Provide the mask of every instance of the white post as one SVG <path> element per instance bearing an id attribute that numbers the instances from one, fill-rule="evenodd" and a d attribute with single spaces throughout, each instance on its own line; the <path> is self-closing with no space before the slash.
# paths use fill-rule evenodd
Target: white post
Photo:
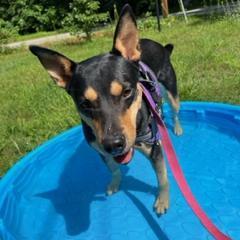
<path id="1" fill-rule="evenodd" d="M 182 0 L 178 0 L 180 5 L 181 11 L 183 12 L 184 16 L 186 22 L 188 22 L 188 20 L 184 6 L 183 1 Z"/>

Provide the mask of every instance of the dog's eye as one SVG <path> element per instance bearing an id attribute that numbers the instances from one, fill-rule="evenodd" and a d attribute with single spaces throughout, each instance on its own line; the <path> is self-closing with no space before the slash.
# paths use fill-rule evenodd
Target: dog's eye
<path id="1" fill-rule="evenodd" d="M 124 90 L 122 94 L 123 97 L 126 98 L 130 97 L 131 96 L 133 91 L 131 90 L 133 89 L 128 88 L 124 89 Z"/>
<path id="2" fill-rule="evenodd" d="M 88 109 L 92 108 L 92 103 L 91 102 L 87 100 L 84 100 L 80 102 L 79 105 L 82 109 Z"/>

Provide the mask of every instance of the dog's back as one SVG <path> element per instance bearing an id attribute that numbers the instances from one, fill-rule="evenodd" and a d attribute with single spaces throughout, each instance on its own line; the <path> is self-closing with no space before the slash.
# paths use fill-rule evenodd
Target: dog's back
<path id="1" fill-rule="evenodd" d="M 166 89 L 168 91 L 172 94 L 175 99 L 177 96 L 176 79 L 176 75 L 173 67 L 170 60 L 170 57 L 173 50 L 173 46 L 172 44 L 168 44 L 164 46 L 159 43 L 149 39 L 141 39 L 140 42 L 140 47 L 142 52 L 141 56 L 141 60 L 149 66 L 154 72 L 158 78 L 158 79 Z"/>

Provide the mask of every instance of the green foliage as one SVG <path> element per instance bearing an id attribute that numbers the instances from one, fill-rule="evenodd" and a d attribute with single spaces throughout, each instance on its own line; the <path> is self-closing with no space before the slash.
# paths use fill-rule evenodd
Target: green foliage
<path id="1" fill-rule="evenodd" d="M 138 23 L 138 28 L 141 30 L 148 30 L 152 29 L 153 30 L 157 30 L 158 28 L 157 23 L 156 16 L 151 16 L 153 15 L 149 12 L 148 11 L 145 15 L 145 17 L 139 20 Z M 170 27 L 174 24 L 175 20 L 176 20 L 175 17 L 172 16 L 164 19 L 162 17 L 160 21 L 161 27 L 161 28 Z"/>
<path id="2" fill-rule="evenodd" d="M 73 1 L 70 5 L 70 12 L 64 20 L 63 23 L 72 34 L 78 36 L 80 35 L 82 30 L 85 34 L 86 32 L 87 39 L 91 39 L 91 34 L 92 30 L 96 27 L 97 23 L 102 23 L 106 21 L 107 19 L 107 14 L 101 13 L 97 13 L 97 12 L 99 8 L 99 3 L 98 1 L 78 0 L 73 0 Z"/>
<path id="3" fill-rule="evenodd" d="M 10 38 L 14 38 L 17 34 L 18 28 L 13 26 L 11 23 L 2 19 L 0 19 L 0 44 L 3 44 L 8 42 Z"/>
<path id="4" fill-rule="evenodd" d="M 138 28 L 141 30 L 153 29 L 157 29 L 157 24 L 156 17 L 153 17 L 151 13 L 152 12 L 147 12 L 143 18 L 138 21 Z"/>
<path id="5" fill-rule="evenodd" d="M 89 38 L 90 37 L 90 33 L 97 23 L 105 21 L 107 14 L 97 14 L 100 13 L 107 12 L 111 19 L 117 20 L 116 19 L 126 1 L 112 0 L 86 1 L 88 0 L 76 0 L 62 1 L 50 0 L 46 1 L 42 0 L 0 0 L 0 18 L 7 22 L 9 22 L 18 29 L 18 33 L 22 35 L 24 34 L 33 33 L 40 31 L 51 31 L 61 29 L 63 28 L 63 24 L 69 28 L 71 28 L 72 33 L 77 34 L 80 30 L 86 32 Z M 136 16 L 141 17 L 147 12 L 151 12 L 154 16 L 156 13 L 156 2 L 152 0 L 131 0 L 130 3 Z M 239 0 L 192 0 L 190 1 L 186 1 L 185 5 L 186 9 L 191 9 L 206 6 L 227 4 L 239 2 Z M 171 13 L 180 10 L 178 1 L 169 1 L 169 8 Z M 149 19 L 144 24 L 144 29 L 155 24 L 153 20 Z M 232 14 L 231 11 L 226 10 L 227 15 Z M 239 14 L 239 10 L 237 13 L 233 12 L 236 18 Z M 76 25 L 72 27 L 73 22 Z"/>
<path id="6" fill-rule="evenodd" d="M 64 10 L 64 8 L 60 6 L 58 7 L 55 5 L 51 5 L 51 0 L 50 2 L 46 1 L 32 0 L 26 0 L 6 1 L 0 0 L 0 14 L 3 19 L 12 23 L 13 26 L 17 27 L 20 34 L 31 33 L 44 30 L 47 31 L 54 30 L 61 27 L 61 23 L 60 19 L 62 19 L 66 14 L 67 9 Z"/>
<path id="7" fill-rule="evenodd" d="M 42 30 L 42 25 L 43 17 L 42 13 L 43 9 L 41 5 L 35 5 L 30 8 L 26 8 L 25 6 L 27 5 L 28 1 L 26 0 L 17 0 L 14 4 L 10 6 L 9 10 L 12 14 L 12 16 L 13 16 L 11 20 L 13 24 L 18 26 L 19 28 L 19 32 L 21 33 L 32 32 Z"/>
<path id="8" fill-rule="evenodd" d="M 11 17 L 11 21 L 13 25 L 18 26 L 20 35 L 21 34 L 35 32 L 44 30 L 44 29 L 48 30 L 55 29 L 56 21 L 55 17 L 56 15 L 56 10 L 52 7 L 47 8 L 49 9 L 44 8 L 44 6 L 40 4 L 34 4 L 30 2 L 32 1 L 26 0 L 18 0 L 14 2 L 16 3 L 10 5 L 8 11 L 8 13 Z"/>

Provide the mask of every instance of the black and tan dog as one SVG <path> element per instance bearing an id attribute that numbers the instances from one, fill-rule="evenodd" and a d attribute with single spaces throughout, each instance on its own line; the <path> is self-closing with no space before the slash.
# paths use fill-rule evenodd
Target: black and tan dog
<path id="1" fill-rule="evenodd" d="M 147 135 L 151 129 L 151 115 L 147 106 L 142 97 L 142 90 L 139 84 L 139 68 L 138 63 L 140 60 L 147 64 L 155 73 L 160 83 L 164 86 L 166 95 L 173 109 L 173 116 L 175 125 L 174 130 L 177 135 L 181 135 L 182 131 L 178 118 L 179 102 L 176 84 L 176 76 L 170 61 L 170 56 L 173 48 L 170 44 L 164 47 L 158 43 L 147 39 L 139 39 L 136 22 L 131 9 L 127 4 L 123 10 L 116 28 L 111 52 L 101 55 L 95 56 L 79 63 L 75 63 L 66 57 L 52 50 L 36 46 L 31 46 L 30 49 L 38 58 L 58 86 L 66 89 L 73 99 L 79 112 L 82 122 L 84 132 L 86 139 L 90 145 L 98 151 L 112 173 L 112 180 L 107 189 L 107 193 L 110 195 L 118 191 L 121 179 L 121 172 L 119 168 L 119 163 L 125 163 L 129 162 L 133 154 L 133 148 L 136 147 L 142 151 L 150 160 L 156 172 L 159 185 L 159 194 L 154 205 L 157 213 L 161 214 L 165 212 L 169 205 L 169 189 L 166 169 L 161 148 L 161 143 L 157 142 L 153 144 L 149 144 L 139 139 L 139 136 Z"/>

